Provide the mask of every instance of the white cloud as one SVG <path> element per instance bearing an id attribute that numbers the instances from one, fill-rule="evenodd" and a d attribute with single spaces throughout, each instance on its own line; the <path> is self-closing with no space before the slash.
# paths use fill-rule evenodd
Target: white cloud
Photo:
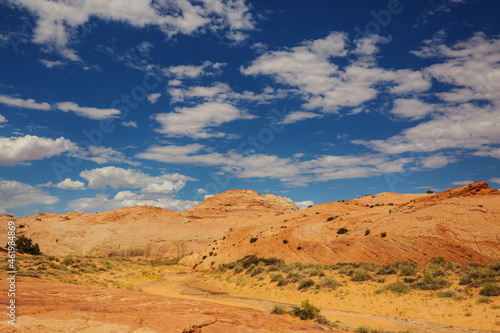
<path id="1" fill-rule="evenodd" d="M 40 187 L 54 187 L 62 189 L 71 190 L 84 190 L 86 185 L 82 182 L 78 181 L 74 181 L 69 178 L 66 178 L 66 179 L 57 184 L 53 184 L 52 182 L 45 183 L 47 184 L 40 185 Z"/>
<path id="2" fill-rule="evenodd" d="M 198 188 L 197 191 L 197 193 L 204 194 L 208 193 L 207 192 L 206 190 L 202 188 Z"/>
<path id="3" fill-rule="evenodd" d="M 140 162 L 132 161 L 121 152 L 108 147 L 100 146 L 95 146 L 91 145 L 86 150 L 80 149 L 76 152 L 72 154 L 78 158 L 89 160 L 99 164 L 114 163 L 124 163 L 136 166 L 140 165 Z"/>
<path id="4" fill-rule="evenodd" d="M 474 181 L 469 180 L 466 180 L 462 181 L 458 181 L 452 182 L 452 185 L 457 186 L 462 186 L 470 184 L 474 182 Z"/>
<path id="5" fill-rule="evenodd" d="M 387 173 L 401 173 L 407 171 L 411 167 L 415 169 L 422 169 L 437 168 L 453 161 L 453 157 L 440 156 L 431 156 L 424 158 L 417 156 L 405 158 L 391 158 L 383 154 L 375 154 L 359 156 L 339 156 L 327 155 L 319 156 L 309 160 L 300 160 L 289 158 L 281 158 L 274 155 L 256 154 L 242 155 L 234 151 L 224 153 L 212 152 L 203 145 L 192 144 L 184 146 L 157 146 L 151 147 L 144 152 L 136 155 L 136 157 L 168 163 L 197 165 L 209 167 L 214 166 L 219 167 L 224 175 L 239 178 L 265 178 L 278 179 L 287 184 L 302 185 L 312 182 L 348 178 L 360 178 L 381 175 Z"/>
<path id="6" fill-rule="evenodd" d="M 393 114 L 402 118 L 407 118 L 411 120 L 418 120 L 423 118 L 434 110 L 435 107 L 433 105 L 422 102 L 416 99 L 397 99 L 393 101 L 394 106 L 390 113 L 394 113 Z"/>
<path id="7" fill-rule="evenodd" d="M 239 101 L 253 101 L 259 103 L 265 103 L 271 100 L 284 98 L 288 95 L 283 89 L 274 89 L 270 87 L 265 87 L 261 93 L 256 93 L 252 91 L 244 91 L 241 93 L 234 92 L 227 84 L 220 82 L 215 82 L 210 86 L 190 86 L 186 88 L 177 86 L 171 87 L 167 90 L 171 97 L 171 103 L 181 102 L 188 100 L 197 101 L 201 100 L 221 103 L 230 102 L 235 103 Z"/>
<path id="8" fill-rule="evenodd" d="M 500 184 L 500 177 L 494 177 L 490 179 L 489 182 L 493 183 Z"/>
<path id="9" fill-rule="evenodd" d="M 134 121 L 131 121 L 127 122 L 122 122 L 121 124 L 126 127 L 132 127 L 137 128 L 137 123 Z"/>
<path id="10" fill-rule="evenodd" d="M 218 126 L 224 123 L 240 119 L 251 119 L 255 117 L 237 109 L 231 105 L 223 103 L 208 102 L 203 104 L 192 107 L 175 108 L 174 112 L 157 114 L 153 117 L 162 125 L 157 131 L 166 135 L 174 137 L 184 136 L 188 136 L 196 139 L 214 137 L 223 137 L 227 134 L 212 131 L 208 128 Z"/>
<path id="11" fill-rule="evenodd" d="M 385 38 L 373 37 L 357 41 L 357 47 L 351 52 L 353 56 L 348 65 L 341 69 L 336 63 L 336 57 L 342 57 L 349 53 L 349 46 L 346 34 L 341 32 L 333 32 L 325 38 L 312 41 L 306 41 L 300 46 L 278 51 L 268 52 L 255 59 L 250 66 L 240 69 L 244 75 L 269 75 L 278 82 L 291 87 L 298 87 L 302 97 L 306 102 L 303 107 L 310 110 L 319 109 L 325 112 L 335 112 L 342 107 L 356 107 L 374 98 L 378 95 L 381 83 L 388 85 L 388 91 L 394 94 L 403 94 L 427 91 L 430 87 L 430 83 L 420 72 L 407 69 L 397 70 L 387 70 L 376 66 L 374 55 L 379 50 L 374 44 L 387 42 Z"/>
<path id="12" fill-rule="evenodd" d="M 0 124 L 7 122 L 7 119 L 2 115 L 0 115 Z M 1 124 L 0 126 L 2 126 Z"/>
<path id="13" fill-rule="evenodd" d="M 320 118 L 324 116 L 323 115 L 310 112 L 299 111 L 295 111 L 287 114 L 285 118 L 283 119 L 281 123 L 285 124 L 289 124 L 308 119 Z"/>
<path id="14" fill-rule="evenodd" d="M 27 135 L 23 137 L 0 137 L 0 165 L 13 165 L 21 162 L 35 160 L 39 160 L 59 155 L 65 152 L 73 152 L 77 150 L 77 145 L 69 140 L 62 137 L 57 139 L 53 139 L 35 136 Z"/>
<path id="15" fill-rule="evenodd" d="M 476 156 L 487 157 L 491 157 L 495 158 L 500 159 L 500 148 L 486 147 L 481 147 L 480 150 L 477 151 L 472 154 Z"/>
<path id="16" fill-rule="evenodd" d="M 62 67 L 66 65 L 67 64 L 59 60 L 53 61 L 44 59 L 40 59 L 40 61 L 45 67 L 50 68 L 58 67 Z"/>
<path id="17" fill-rule="evenodd" d="M 170 195 L 184 187 L 186 181 L 195 179 L 190 177 L 178 174 L 164 174 L 160 176 L 152 176 L 135 169 L 125 169 L 112 166 L 82 171 L 79 176 L 88 181 L 87 188 L 92 189 L 106 188 L 107 185 L 113 188 L 141 188 L 141 192 L 148 194 L 152 193 L 156 194 L 161 193 L 165 195 Z"/>
<path id="18" fill-rule="evenodd" d="M 193 4 L 189 0 L 167 1 L 160 1 L 152 3 L 148 0 L 113 0 L 109 1 L 89 0 L 84 0 L 73 2 L 59 2 L 47 0 L 19 0 L 11 4 L 28 10 L 36 19 L 33 42 L 43 45 L 58 52 L 64 57 L 74 61 L 80 61 L 79 57 L 70 46 L 81 26 L 85 25 L 91 17 L 97 18 L 107 21 L 115 21 L 127 24 L 138 28 L 157 27 L 169 37 L 179 33 L 190 35 L 197 32 L 226 30 L 233 31 L 254 30 L 254 22 L 248 7 L 243 0 L 207 0 Z"/>
<path id="19" fill-rule="evenodd" d="M 45 102 L 41 103 L 37 103 L 34 99 L 30 99 L 24 100 L 25 99 L 16 98 L 4 95 L 0 95 L 0 103 L 10 106 L 15 107 L 26 108 L 31 109 L 42 110 L 47 111 L 51 109 L 51 106 L 47 103 Z"/>
<path id="20" fill-rule="evenodd" d="M 148 101 L 152 104 L 155 104 L 161 96 L 161 93 L 155 93 L 147 95 L 147 97 Z"/>
<path id="21" fill-rule="evenodd" d="M 412 52 L 417 56 L 425 58 L 439 58 L 444 59 L 439 63 L 431 66 L 425 69 L 425 72 L 441 82 L 455 86 L 450 92 L 444 92 L 437 95 L 447 102 L 463 103 L 476 100 L 500 101 L 500 68 L 497 66 L 500 61 L 500 38 L 487 38 L 484 33 L 480 32 L 465 41 L 460 41 L 451 46 L 444 44 L 442 37 L 436 38 L 432 40 L 424 41 L 424 46 L 419 50 Z"/>
<path id="22" fill-rule="evenodd" d="M 183 65 L 171 66 L 163 70 L 165 75 L 174 77 L 178 80 L 187 79 L 185 78 L 193 79 L 204 76 L 216 75 L 221 73 L 221 68 L 227 64 L 223 63 L 213 63 L 210 61 L 206 61 L 201 65 Z"/>
<path id="23" fill-rule="evenodd" d="M 400 154 L 406 152 L 429 152 L 452 148 L 473 149 L 483 149 L 485 145 L 500 144 L 500 132 L 496 124 L 500 124 L 500 110 L 496 107 L 489 106 L 479 107 L 468 103 L 457 106 L 445 108 L 441 107 L 444 113 L 437 116 L 433 119 L 404 130 L 401 134 L 393 136 L 386 140 L 372 140 L 370 141 L 358 140 L 351 141 L 356 144 L 361 144 L 382 152 L 389 154 Z"/>
<path id="24" fill-rule="evenodd" d="M 116 109 L 100 109 L 92 107 L 82 107 L 73 102 L 60 102 L 55 105 L 56 108 L 65 112 L 71 111 L 79 115 L 87 118 L 92 119 L 100 120 L 110 118 L 116 118 L 122 112 Z"/>
<path id="25" fill-rule="evenodd" d="M 291 199 L 286 197 L 283 198 L 293 203 L 298 207 L 301 209 L 305 209 L 312 205 L 314 205 L 313 201 L 309 200 L 307 200 L 299 202 L 295 202 Z"/>
<path id="26" fill-rule="evenodd" d="M 108 195 L 102 194 L 97 195 L 94 197 L 77 199 L 68 202 L 68 208 L 75 211 L 87 213 L 102 212 L 108 211 L 124 207 L 130 207 L 138 205 L 143 206 L 153 206 L 176 211 L 184 211 L 194 206 L 200 202 L 196 201 L 182 200 L 171 198 L 148 198 L 144 195 L 139 195 L 130 191 L 122 191 L 117 193 L 111 200 Z"/>
<path id="27" fill-rule="evenodd" d="M 175 194 L 185 186 L 185 182 L 196 179 L 179 174 L 165 174 L 158 176 L 152 176 L 138 170 L 110 167 L 81 171 L 80 176 L 88 181 L 87 188 L 92 189 L 103 188 L 110 186 L 115 189 L 120 188 L 126 188 L 139 189 L 138 193 L 128 190 L 118 192 L 111 200 L 107 195 L 98 195 L 94 197 L 77 199 L 69 202 L 68 207 L 75 210 L 83 212 L 108 211 L 122 207 L 126 207 L 138 205 L 145 205 L 161 207 L 167 209 L 178 210 L 182 211 L 197 204 L 199 202 L 174 199 Z"/>
<path id="28" fill-rule="evenodd" d="M 40 189 L 27 184 L 15 181 L 1 180 L 0 178 L 0 209 L 4 211 L 9 208 L 21 207 L 33 204 L 41 204 L 50 205 L 58 202 L 59 200 L 56 196 L 51 196 L 44 191 Z"/>

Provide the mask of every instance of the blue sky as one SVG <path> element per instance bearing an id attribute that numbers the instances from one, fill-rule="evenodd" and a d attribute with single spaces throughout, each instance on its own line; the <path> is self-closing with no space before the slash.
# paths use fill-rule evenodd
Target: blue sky
<path id="1" fill-rule="evenodd" d="M 83 0 L 76 2 L 40 0 L 0 0 L 0 212 L 23 216 L 41 212 L 63 213 L 69 211 L 96 212 L 137 205 L 150 205 L 182 211 L 209 196 L 239 187 L 288 197 L 301 207 L 382 192 L 416 193 L 441 190 L 483 179 L 497 189 L 500 185 L 500 42 L 499 3 L 495 1 L 444 0 L 438 1 L 345 1 L 143 0 Z"/>

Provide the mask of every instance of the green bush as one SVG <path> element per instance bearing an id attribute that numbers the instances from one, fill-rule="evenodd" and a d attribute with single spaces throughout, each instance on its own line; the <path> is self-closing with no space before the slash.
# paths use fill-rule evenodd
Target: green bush
<path id="1" fill-rule="evenodd" d="M 39 246 L 37 243 L 33 244 L 32 245 L 32 240 L 24 235 L 20 235 L 15 241 L 15 248 L 17 252 L 28 254 L 36 255 L 40 255 L 41 254 Z M 5 248 L 8 248 L 8 245 L 6 245 Z"/>
<path id="2" fill-rule="evenodd" d="M 316 308 L 314 305 L 310 304 L 308 300 L 306 300 L 301 303 L 301 307 L 296 307 L 294 306 L 291 311 L 291 315 L 298 317 L 302 320 L 309 320 L 313 319 L 319 314 L 320 310 L 320 309 Z"/>
<path id="3" fill-rule="evenodd" d="M 354 281 L 358 282 L 370 280 L 371 278 L 371 277 L 367 269 L 359 267 L 359 268 L 354 269 L 352 273 L 351 280 Z"/>
<path id="4" fill-rule="evenodd" d="M 417 268 L 414 264 L 410 263 L 403 263 L 398 266 L 398 274 L 401 276 L 414 276 L 417 272 Z"/>
<path id="5" fill-rule="evenodd" d="M 459 294 L 455 291 L 451 290 L 441 290 L 436 293 L 437 298 L 438 297 L 445 298 L 459 298 Z"/>
<path id="6" fill-rule="evenodd" d="M 500 296 L 500 286 L 494 283 L 486 283 L 483 287 L 483 288 L 479 293 L 484 296 Z"/>
<path id="7" fill-rule="evenodd" d="M 418 280 L 418 281 L 413 284 L 414 287 L 423 290 L 437 290 L 446 287 L 450 287 L 451 283 L 445 279 L 440 277 L 434 277 L 428 274 L 423 274 L 425 275 Z"/>
<path id="8" fill-rule="evenodd" d="M 274 304 L 273 307 L 270 312 L 271 314 L 275 314 L 282 315 L 286 313 L 286 307 L 280 304 Z"/>
<path id="9" fill-rule="evenodd" d="M 405 294 L 409 292 L 410 288 L 405 284 L 399 281 L 395 282 L 397 283 L 390 284 L 383 287 L 383 290 L 388 290 L 396 294 Z"/>
<path id="10" fill-rule="evenodd" d="M 315 285 L 315 282 L 311 279 L 304 279 L 299 282 L 299 284 L 298 289 L 300 290 L 307 289 Z"/>
<path id="11" fill-rule="evenodd" d="M 342 285 L 332 277 L 326 277 L 320 281 L 319 282 L 316 286 L 316 288 L 329 288 L 333 290 L 334 289 L 335 289 Z"/>

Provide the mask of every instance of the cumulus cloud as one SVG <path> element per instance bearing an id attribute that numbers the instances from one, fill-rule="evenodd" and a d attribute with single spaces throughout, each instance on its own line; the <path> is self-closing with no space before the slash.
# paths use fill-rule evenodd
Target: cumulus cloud
<path id="1" fill-rule="evenodd" d="M 162 127 L 156 130 L 164 135 L 175 137 L 184 136 L 188 136 L 196 139 L 214 137 L 223 137 L 227 134 L 213 131 L 209 128 L 218 126 L 222 124 L 240 119 L 252 119 L 255 117 L 245 112 L 241 111 L 229 104 L 221 103 L 209 102 L 192 107 L 178 107 L 174 109 L 174 112 L 157 114 L 153 118 L 160 123 Z"/>
<path id="2" fill-rule="evenodd" d="M 153 206 L 176 211 L 183 211 L 192 207 L 199 203 L 198 201 L 181 200 L 172 198 L 146 198 L 146 196 L 137 194 L 130 191 L 121 191 L 111 198 L 109 195 L 101 194 L 88 198 L 84 198 L 73 200 L 68 203 L 68 208 L 71 210 L 87 213 L 101 212 L 108 211 L 124 207 L 130 207 L 138 205 L 143 206 Z"/>
<path id="3" fill-rule="evenodd" d="M 40 60 L 40 61 L 45 67 L 49 68 L 62 67 L 66 65 L 66 63 L 59 60 L 54 61 L 43 59 Z"/>
<path id="4" fill-rule="evenodd" d="M 0 123 L 0 127 L 4 125 L 1 125 L 3 123 L 7 122 L 7 119 L 2 115 L 0 115 Z"/>
<path id="5" fill-rule="evenodd" d="M 224 153 L 212 152 L 203 145 L 193 144 L 184 146 L 157 146 L 151 147 L 144 152 L 136 155 L 135 157 L 168 163 L 197 165 L 206 167 L 217 166 L 225 175 L 238 178 L 265 178 L 278 179 L 287 184 L 302 185 L 317 181 L 325 181 L 334 179 L 359 178 L 380 175 L 387 173 L 403 173 L 410 167 L 414 169 L 423 169 L 444 166 L 445 160 L 449 163 L 454 159 L 450 157 L 431 157 L 423 158 L 418 156 L 401 158 L 392 158 L 382 154 L 370 154 L 359 156 L 343 156 L 328 155 L 318 156 L 308 160 L 299 160 L 291 158 L 282 158 L 274 155 L 256 154 L 244 155 L 234 151 Z"/>
<path id="6" fill-rule="evenodd" d="M 248 67 L 240 69 L 244 75 L 268 75 L 278 82 L 293 88 L 298 88 L 301 95 L 305 101 L 304 108 L 313 110 L 317 109 L 327 112 L 336 112 L 343 107 L 356 107 L 374 98 L 381 92 L 380 85 L 387 85 L 388 92 L 395 94 L 404 94 L 427 91 L 430 87 L 430 83 L 420 72 L 407 69 L 395 70 L 388 70 L 378 67 L 375 61 L 374 54 L 378 52 L 377 43 L 386 43 L 386 39 L 376 36 L 358 40 L 354 51 L 350 46 L 346 32 L 333 32 L 325 38 L 311 41 L 305 41 L 299 46 L 282 50 L 268 52 L 258 57 Z M 346 60 L 336 61 L 347 55 L 351 53 L 353 57 L 344 68 L 337 64 Z"/>
<path id="7" fill-rule="evenodd" d="M 185 186 L 186 181 L 192 181 L 196 179 L 176 173 L 172 174 L 165 174 L 158 176 L 153 176 L 134 169 L 126 169 L 110 166 L 108 167 L 82 171 L 79 175 L 88 181 L 87 188 L 92 189 L 105 188 L 109 186 L 115 189 L 119 188 L 140 189 L 135 191 L 128 190 L 120 191 L 111 199 L 108 195 L 100 194 L 94 197 L 77 199 L 69 202 L 68 207 L 75 210 L 85 212 L 106 211 L 122 207 L 126 207 L 138 205 L 145 205 L 161 207 L 167 209 L 178 210 L 182 211 L 197 204 L 197 201 L 181 200 L 175 198 L 175 194 Z"/>
<path id="8" fill-rule="evenodd" d="M 255 26 L 253 18 L 244 0 L 212 0 L 194 3 L 188 0 L 152 2 L 148 0 L 117 0 L 105 1 L 87 0 L 67 2 L 44 0 L 19 0 L 10 4 L 27 9 L 36 18 L 36 27 L 34 31 L 33 42 L 43 45 L 48 48 L 58 52 L 64 57 L 73 61 L 80 61 L 79 56 L 70 46 L 81 26 L 87 24 L 91 17 L 109 21 L 121 22 L 137 28 L 158 27 L 168 38 L 179 33 L 189 35 L 197 32 L 212 31 L 226 31 L 233 32 L 254 30 Z"/>
<path id="9" fill-rule="evenodd" d="M 151 176 L 135 169 L 125 169 L 112 166 L 82 171 L 79 176 L 88 181 L 88 189 L 94 189 L 105 188 L 109 186 L 115 189 L 120 188 L 141 188 L 143 193 L 157 193 L 171 194 L 183 188 L 187 180 L 195 180 L 190 177 L 178 174 L 166 174 L 159 176 Z"/>
<path id="10" fill-rule="evenodd" d="M 134 121 L 131 121 L 127 122 L 122 122 L 121 124 L 126 127 L 132 127 L 137 128 L 137 123 Z"/>
<path id="11" fill-rule="evenodd" d="M 210 61 L 206 61 L 199 65 L 184 65 L 170 66 L 162 71 L 168 76 L 172 76 L 179 80 L 188 78 L 192 79 L 204 76 L 220 74 L 221 70 L 226 64 L 224 63 L 214 63 Z"/>
<path id="12" fill-rule="evenodd" d="M 490 179 L 489 182 L 493 183 L 500 184 L 500 177 L 494 177 Z"/>
<path id="13" fill-rule="evenodd" d="M 40 103 L 37 102 L 33 99 L 26 99 L 28 100 L 13 97 L 4 95 L 0 95 L 0 103 L 10 106 L 15 107 L 31 109 L 47 111 L 51 109 L 51 106 L 47 103 L 46 102 Z"/>
<path id="14" fill-rule="evenodd" d="M 66 179 L 60 182 L 61 183 L 54 184 L 51 182 L 38 186 L 41 187 L 52 187 L 69 190 L 84 190 L 86 185 L 82 182 L 78 181 L 74 181 L 69 178 L 66 178 Z"/>
<path id="15" fill-rule="evenodd" d="M 58 198 L 50 195 L 41 189 L 35 187 L 21 182 L 4 180 L 0 179 L 0 210 L 5 211 L 10 208 L 21 207 L 33 204 L 42 204 L 49 205 L 59 202 Z"/>
<path id="16" fill-rule="evenodd" d="M 161 96 L 161 93 L 155 93 L 147 95 L 147 97 L 148 101 L 152 104 L 155 104 Z"/>
<path id="17" fill-rule="evenodd" d="M 21 162 L 35 160 L 40 160 L 54 156 L 56 156 L 66 152 L 73 152 L 77 150 L 77 145 L 69 140 L 62 137 L 55 139 L 27 135 L 23 137 L 0 137 L 0 165 L 13 165 Z"/>
<path id="18" fill-rule="evenodd" d="M 123 163 L 135 166 L 141 165 L 136 161 L 131 160 L 121 152 L 108 147 L 92 145 L 85 149 L 81 148 L 77 151 L 71 154 L 75 157 L 83 159 L 92 161 L 98 164 L 117 163 Z"/>
<path id="19" fill-rule="evenodd" d="M 91 119 L 101 120 L 109 118 L 117 118 L 117 116 L 121 114 L 121 111 L 114 109 L 102 109 L 91 107 L 82 107 L 73 102 L 60 102 L 55 105 L 56 108 L 62 111 L 67 112 L 71 111 L 78 115 Z"/>
<path id="20" fill-rule="evenodd" d="M 418 120 L 423 118 L 434 110 L 435 106 L 428 104 L 416 99 L 397 99 L 393 101 L 394 106 L 391 113 L 399 117 L 406 119 L 414 120 Z"/>
<path id="21" fill-rule="evenodd" d="M 295 111 L 287 114 L 285 118 L 283 119 L 281 123 L 285 124 L 289 124 L 297 122 L 308 119 L 320 118 L 324 116 L 323 115 L 310 112 L 299 111 Z"/>

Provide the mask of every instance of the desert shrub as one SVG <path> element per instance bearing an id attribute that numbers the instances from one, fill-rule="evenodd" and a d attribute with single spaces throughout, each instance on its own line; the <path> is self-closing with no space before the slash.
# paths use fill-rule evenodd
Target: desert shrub
<path id="1" fill-rule="evenodd" d="M 234 274 L 238 274 L 242 272 L 244 269 L 242 265 L 240 264 L 238 264 L 234 267 L 233 272 L 234 270 Z"/>
<path id="2" fill-rule="evenodd" d="M 341 227 L 343 228 L 339 228 L 337 231 L 337 234 L 346 234 L 348 231 L 349 230 L 344 227 Z"/>
<path id="3" fill-rule="evenodd" d="M 390 275 L 395 274 L 398 272 L 396 268 L 392 265 L 387 265 L 389 266 L 384 266 L 379 268 L 376 273 L 378 275 Z"/>
<path id="4" fill-rule="evenodd" d="M 359 326 L 354 329 L 354 332 L 357 333 L 370 333 L 370 328 L 364 325 L 360 326 Z"/>
<path id="5" fill-rule="evenodd" d="M 338 327 L 338 323 L 329 321 L 329 320 L 322 315 L 317 313 L 315 321 L 316 322 L 322 325 L 333 327 Z"/>
<path id="6" fill-rule="evenodd" d="M 331 221 L 334 220 L 334 217 L 329 217 L 328 216 L 327 221 Z"/>
<path id="7" fill-rule="evenodd" d="M 66 256 L 66 258 L 65 256 L 61 262 L 62 265 L 68 266 L 73 264 L 77 262 L 76 261 L 74 257 L 70 256 Z"/>
<path id="8" fill-rule="evenodd" d="M 296 307 L 294 306 L 291 311 L 291 315 L 298 317 L 302 320 L 309 320 L 313 319 L 317 316 L 320 311 L 320 309 L 316 308 L 314 305 L 310 304 L 308 300 L 306 300 L 301 303 L 301 307 Z"/>
<path id="9" fill-rule="evenodd" d="M 446 287 L 450 287 L 451 283 L 445 279 L 441 277 L 434 277 L 428 274 L 424 274 L 424 276 L 422 277 L 413 284 L 413 287 L 423 290 L 437 290 Z"/>
<path id="10" fill-rule="evenodd" d="M 370 230 L 368 229 L 366 229 L 365 232 L 365 236 L 369 235 L 370 234 Z"/>
<path id="11" fill-rule="evenodd" d="M 483 287 L 482 291 L 481 289 L 479 293 L 479 294 L 485 296 L 500 296 L 500 286 L 494 283 L 486 283 Z"/>
<path id="12" fill-rule="evenodd" d="M 488 265 L 488 268 L 492 271 L 496 273 L 497 275 L 500 274 L 500 262 L 495 262 L 497 263 L 492 263 Z"/>
<path id="13" fill-rule="evenodd" d="M 371 278 L 371 277 L 367 269 L 359 267 L 359 268 L 354 269 L 352 273 L 351 280 L 354 281 L 358 282 L 370 280 Z"/>
<path id="14" fill-rule="evenodd" d="M 300 281 L 298 287 L 299 290 L 307 289 L 315 285 L 315 282 L 311 279 L 304 279 Z"/>
<path id="15" fill-rule="evenodd" d="M 288 242 L 288 240 L 284 239 L 283 242 L 283 244 L 287 244 Z"/>
<path id="16" fill-rule="evenodd" d="M 256 237 L 254 238 L 250 238 L 250 243 L 253 243 L 257 241 L 259 239 Z"/>
<path id="17" fill-rule="evenodd" d="M 301 250 L 302 248 L 303 247 L 299 246 L 298 245 L 297 250 Z"/>
<path id="18" fill-rule="evenodd" d="M 458 294 L 459 295 L 456 291 L 450 290 L 441 290 L 436 293 L 437 298 L 438 297 L 445 298 L 458 298 Z"/>
<path id="19" fill-rule="evenodd" d="M 353 265 L 349 264 L 345 264 L 341 266 L 340 265 L 339 272 L 341 274 L 352 275 L 353 272 L 355 268 Z"/>
<path id="20" fill-rule="evenodd" d="M 280 304 L 274 304 L 273 307 L 270 312 L 271 314 L 275 314 L 282 315 L 286 313 L 286 307 Z"/>
<path id="21" fill-rule="evenodd" d="M 209 254 L 209 256 L 213 256 L 213 253 L 215 252 L 211 251 L 207 254 Z"/>
<path id="22" fill-rule="evenodd" d="M 283 274 L 279 273 L 274 273 L 270 274 L 271 283 L 272 282 L 278 282 L 283 280 L 284 278 Z"/>
<path id="23" fill-rule="evenodd" d="M 33 244 L 32 245 L 32 240 L 24 235 L 20 235 L 15 241 L 15 248 L 18 252 L 35 255 L 39 255 L 41 254 L 39 246 L 37 243 Z M 5 248 L 8 248 L 8 245 L 6 245 Z"/>
<path id="24" fill-rule="evenodd" d="M 248 282 L 248 280 L 242 276 L 238 277 L 236 281 L 236 285 L 246 285 Z"/>
<path id="25" fill-rule="evenodd" d="M 429 194 L 433 194 L 434 192 L 431 190 L 429 190 L 425 193 Z"/>
<path id="26" fill-rule="evenodd" d="M 410 263 L 403 263 L 398 266 L 398 274 L 401 276 L 414 276 L 417 272 L 417 268 L 414 264 Z"/>
<path id="27" fill-rule="evenodd" d="M 333 290 L 341 286 L 341 283 L 340 283 L 332 277 L 325 277 L 325 278 L 319 281 L 319 282 L 316 286 L 316 288 L 320 289 L 321 288 L 329 288 Z"/>
<path id="28" fill-rule="evenodd" d="M 405 284 L 399 281 L 395 282 L 397 283 L 390 284 L 382 287 L 382 290 L 388 290 L 396 294 L 405 294 L 409 292 L 410 288 Z"/>
<path id="29" fill-rule="evenodd" d="M 382 239 L 383 238 L 387 236 L 387 233 L 386 232 L 382 232 L 381 235 Z"/>
<path id="30" fill-rule="evenodd" d="M 478 304 L 488 304 L 492 302 L 491 298 L 489 296 L 485 296 L 481 295 L 482 296 L 479 296 L 476 302 Z"/>
<path id="31" fill-rule="evenodd" d="M 315 276 L 324 276 L 324 273 L 322 269 L 316 266 L 309 269 L 308 273 L 310 277 Z"/>
<path id="32" fill-rule="evenodd" d="M 298 271 L 294 270 L 288 273 L 287 278 L 291 280 L 290 281 L 294 283 L 299 281 L 303 279 L 305 276 L 306 275 Z"/>
<path id="33" fill-rule="evenodd" d="M 459 285 L 469 285 L 473 287 L 477 287 L 487 282 L 493 282 L 496 276 L 495 271 L 481 267 L 473 266 L 469 265 L 466 274 L 462 275 L 459 281 Z"/>

